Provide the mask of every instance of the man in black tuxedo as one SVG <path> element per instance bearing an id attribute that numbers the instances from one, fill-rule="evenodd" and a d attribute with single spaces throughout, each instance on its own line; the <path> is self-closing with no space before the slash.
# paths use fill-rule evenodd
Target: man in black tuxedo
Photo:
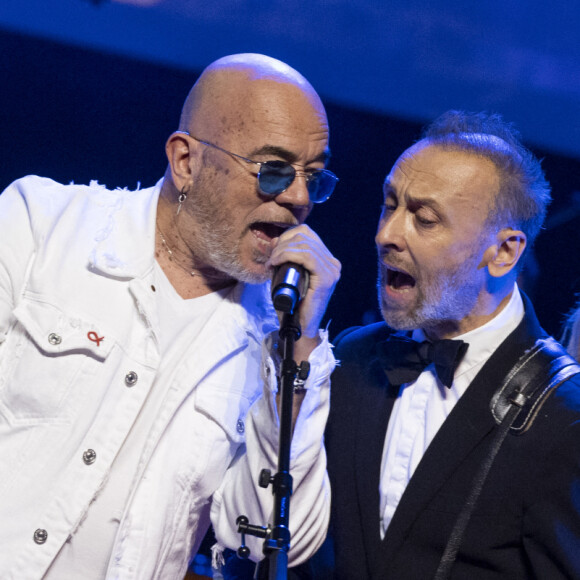
<path id="1" fill-rule="evenodd" d="M 302 576 L 346 580 L 418 580 L 447 578 L 468 580 L 580 578 L 580 379 L 579 368 L 540 327 L 529 300 L 519 291 L 516 281 L 526 247 L 530 248 L 544 220 L 550 192 L 539 162 L 521 144 L 515 131 L 497 116 L 450 111 L 428 128 L 422 139 L 402 154 L 385 180 L 383 206 L 376 235 L 379 264 L 379 300 L 384 322 L 346 331 L 335 340 L 335 354 L 340 363 L 332 378 L 331 412 L 326 437 L 333 503 L 330 534 L 324 547 Z M 527 361 L 525 380 L 540 380 L 533 395 L 521 395 L 505 384 L 526 351 L 534 363 L 547 353 L 547 368 L 531 370 Z M 500 412 L 500 399 L 516 418 L 503 439 L 498 434 L 505 412 Z M 410 367 L 393 360 L 397 354 L 410 360 Z M 443 359 L 433 363 L 430 355 L 443 352 Z M 565 370 L 554 377 L 554 361 Z M 406 354 L 410 342 L 421 346 Z M 503 384 L 502 397 L 495 394 Z"/>

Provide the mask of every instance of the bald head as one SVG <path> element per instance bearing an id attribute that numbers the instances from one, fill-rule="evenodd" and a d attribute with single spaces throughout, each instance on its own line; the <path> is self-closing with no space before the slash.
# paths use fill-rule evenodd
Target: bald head
<path id="1" fill-rule="evenodd" d="M 272 103 L 276 100 L 291 112 L 307 103 L 319 117 L 326 118 L 323 106 L 317 94 L 309 82 L 297 71 L 279 60 L 260 54 L 247 53 L 226 56 L 209 65 L 203 72 L 191 90 L 184 104 L 181 115 L 179 129 L 201 135 L 206 139 L 214 138 L 224 132 L 235 130 L 241 111 L 251 114 L 255 104 L 259 108 L 268 108 L 268 103 Z"/>
<path id="2" fill-rule="evenodd" d="M 167 139 L 166 151 L 169 162 L 159 199 L 158 215 L 162 225 L 167 224 L 165 231 L 173 228 L 186 254 L 193 256 L 194 270 L 204 266 L 227 275 L 229 279 L 254 282 L 266 280 L 270 274 L 267 263 L 276 238 L 292 227 L 304 223 L 313 206 L 309 184 L 328 161 L 328 124 L 324 108 L 316 92 L 301 74 L 280 61 L 258 54 L 239 54 L 220 59 L 205 69 L 188 96 L 183 107 L 179 129 Z M 270 194 L 263 191 L 260 171 L 265 163 L 274 163 L 289 180 L 280 192 Z M 287 166 L 292 166 L 295 172 L 291 178 Z"/>

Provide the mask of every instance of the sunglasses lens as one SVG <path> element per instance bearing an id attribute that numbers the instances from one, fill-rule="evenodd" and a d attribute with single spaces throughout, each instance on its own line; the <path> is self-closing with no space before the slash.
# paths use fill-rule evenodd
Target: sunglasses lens
<path id="1" fill-rule="evenodd" d="M 271 195 L 278 195 L 287 189 L 291 184 L 295 178 L 296 172 L 294 168 L 286 162 L 278 161 L 269 161 L 262 164 L 258 177 L 259 187 L 264 194 Z"/>
<path id="2" fill-rule="evenodd" d="M 285 191 L 292 183 L 297 175 L 294 167 L 283 161 L 269 161 L 262 164 L 258 177 L 259 187 L 263 194 L 276 196 Z M 316 203 L 321 203 L 327 200 L 334 190 L 338 179 L 333 173 L 327 170 L 319 170 L 308 173 L 307 186 L 311 202 Z"/>
<path id="3" fill-rule="evenodd" d="M 338 179 L 333 173 L 327 170 L 321 170 L 310 173 L 307 185 L 310 199 L 313 203 L 321 203 L 327 200 L 333 192 Z"/>

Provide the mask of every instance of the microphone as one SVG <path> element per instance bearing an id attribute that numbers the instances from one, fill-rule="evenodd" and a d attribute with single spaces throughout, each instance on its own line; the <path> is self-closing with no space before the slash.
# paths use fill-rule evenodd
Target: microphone
<path id="1" fill-rule="evenodd" d="M 308 289 L 309 279 L 309 272 L 301 266 L 292 262 L 287 262 L 277 267 L 274 273 L 272 283 L 272 300 L 275 309 L 281 312 L 293 314 L 295 308 Z"/>

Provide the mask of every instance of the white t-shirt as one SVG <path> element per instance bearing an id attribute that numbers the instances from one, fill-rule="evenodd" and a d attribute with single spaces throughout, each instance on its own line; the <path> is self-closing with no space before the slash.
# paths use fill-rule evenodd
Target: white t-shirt
<path id="1" fill-rule="evenodd" d="M 45 576 L 45 580 L 101 580 L 105 577 L 117 530 L 131 493 L 140 457 L 147 435 L 156 417 L 156 413 L 171 384 L 171 376 L 191 341 L 197 336 L 218 304 L 225 298 L 232 287 L 194 299 L 185 300 L 180 297 L 159 266 L 155 261 L 155 289 L 159 319 L 159 331 L 157 335 L 161 357 L 161 364 L 152 389 L 134 425 L 114 462 L 108 479 L 90 506 L 85 517 L 70 539 L 66 542 Z"/>

